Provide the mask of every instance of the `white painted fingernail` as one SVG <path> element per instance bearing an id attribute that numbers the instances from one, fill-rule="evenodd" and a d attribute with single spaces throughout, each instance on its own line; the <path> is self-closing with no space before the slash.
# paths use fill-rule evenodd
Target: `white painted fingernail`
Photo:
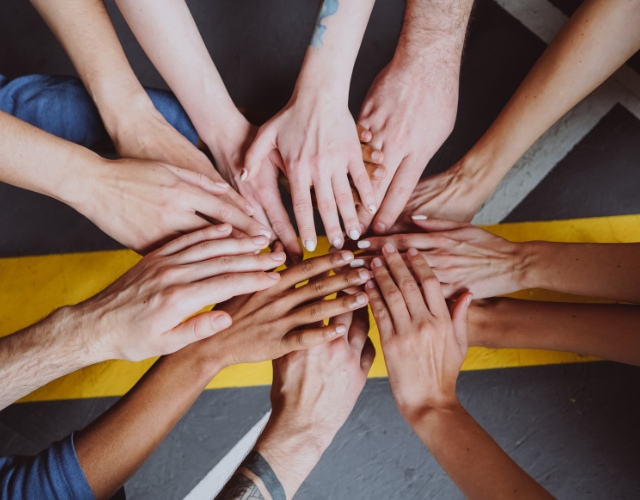
<path id="1" fill-rule="evenodd" d="M 304 244 L 305 248 L 310 252 L 312 252 L 315 250 L 316 246 L 316 242 L 310 239 L 307 239 Z"/>
<path id="2" fill-rule="evenodd" d="M 356 229 L 354 228 L 349 231 L 349 235 L 352 240 L 357 240 L 360 236 L 360 232 Z"/>
<path id="3" fill-rule="evenodd" d="M 242 183 L 247 178 L 248 174 L 248 172 L 246 168 L 243 168 L 241 173 L 240 180 Z"/>
<path id="4" fill-rule="evenodd" d="M 354 259 L 350 264 L 350 265 L 352 268 L 359 267 L 364 265 L 364 260 L 362 259 Z"/>
<path id="5" fill-rule="evenodd" d="M 358 248 L 363 249 L 369 248 L 371 245 L 372 244 L 368 241 L 364 240 L 362 241 L 358 241 L 357 244 Z"/>
<path id="6" fill-rule="evenodd" d="M 225 182 L 220 181 L 216 181 L 215 184 L 222 188 L 226 188 L 229 187 L 229 184 Z"/>
<path id="7" fill-rule="evenodd" d="M 373 205 L 369 205 L 368 209 L 372 215 L 373 214 L 376 212 L 377 208 L 376 206 L 372 204 Z"/>
<path id="8" fill-rule="evenodd" d="M 336 239 L 332 240 L 332 246 L 336 248 L 337 249 L 342 249 L 343 245 L 343 240 L 340 238 L 334 238 Z"/>
<path id="9" fill-rule="evenodd" d="M 271 237 L 271 232 L 267 229 L 263 227 L 259 231 L 259 233 L 265 236 L 270 239 Z"/>
<path id="10" fill-rule="evenodd" d="M 410 217 L 414 220 L 427 220 L 428 217 L 425 215 L 413 215 Z"/>

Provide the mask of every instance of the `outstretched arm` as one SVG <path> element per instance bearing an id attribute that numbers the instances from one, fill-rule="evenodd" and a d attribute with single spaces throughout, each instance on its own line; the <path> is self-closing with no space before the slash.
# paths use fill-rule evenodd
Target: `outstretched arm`
<path id="1" fill-rule="evenodd" d="M 406 215 L 417 214 L 456 220 L 470 221 L 478 209 L 496 187 L 505 174 L 538 138 L 561 117 L 603 82 L 640 48 L 640 2 L 636 0 L 586 0 L 575 13 L 545 51 L 492 125 L 477 143 L 459 162 L 446 172 L 429 177 L 419 183 L 406 210 Z M 399 226 L 395 232 L 405 231 L 406 226 Z"/>

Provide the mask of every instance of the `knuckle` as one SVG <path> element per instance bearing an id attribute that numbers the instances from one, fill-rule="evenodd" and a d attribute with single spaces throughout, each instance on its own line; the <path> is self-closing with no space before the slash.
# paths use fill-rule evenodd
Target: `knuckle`
<path id="1" fill-rule="evenodd" d="M 229 203 L 225 202 L 221 202 L 218 208 L 218 212 L 220 219 L 225 220 L 226 220 L 230 219 L 233 213 L 233 208 Z"/>
<path id="2" fill-rule="evenodd" d="M 306 214 L 311 212 L 311 204 L 306 201 L 296 201 L 294 204 L 294 211 L 297 213 L 302 214 Z"/>
<path id="3" fill-rule="evenodd" d="M 318 208 L 320 212 L 328 212 L 334 209 L 335 208 L 335 204 L 332 200 L 328 199 L 318 200 Z"/>
<path id="4" fill-rule="evenodd" d="M 365 185 L 370 182 L 370 179 L 368 173 L 366 173 L 366 171 L 353 176 L 354 183 L 357 185 L 361 185 L 359 186 Z"/>
<path id="5" fill-rule="evenodd" d="M 162 293 L 162 300 L 166 305 L 173 306 L 177 304 L 182 299 L 183 295 L 183 290 L 181 286 L 173 285 L 173 286 L 166 287 Z"/>
<path id="6" fill-rule="evenodd" d="M 313 260 L 309 259 L 301 262 L 301 267 L 305 274 L 315 274 L 316 266 Z"/>
<path id="7" fill-rule="evenodd" d="M 408 278 L 402 280 L 400 284 L 402 288 L 409 291 L 410 292 L 417 292 L 418 290 L 418 286 L 415 280 Z"/>
<path id="8" fill-rule="evenodd" d="M 433 274 L 426 277 L 422 280 L 423 287 L 428 288 L 439 288 L 440 286 L 440 282 L 435 275 L 434 276 Z"/>
<path id="9" fill-rule="evenodd" d="M 317 294 L 321 296 L 325 294 L 326 292 L 326 284 L 325 280 L 321 279 L 313 282 L 313 288 L 316 294 Z"/>
<path id="10" fill-rule="evenodd" d="M 223 286 L 226 288 L 234 288 L 237 284 L 237 279 L 235 275 L 233 274 L 226 274 L 222 276 Z"/>
<path id="11" fill-rule="evenodd" d="M 311 318 L 315 320 L 318 320 L 323 319 L 322 308 L 320 303 L 316 302 L 309 307 L 309 313 Z"/>
<path id="12" fill-rule="evenodd" d="M 387 301 L 392 303 L 403 302 L 403 297 L 399 290 L 395 289 L 393 289 L 388 292 L 387 297 Z"/>
<path id="13" fill-rule="evenodd" d="M 287 223 L 283 221 L 271 221 L 271 226 L 275 233 L 279 235 L 284 233 L 287 229 Z"/>
<path id="14" fill-rule="evenodd" d="M 336 193 L 336 202 L 340 205 L 346 205 L 351 203 L 352 205 L 353 201 L 353 197 L 351 193 L 343 192 L 345 193 Z"/>

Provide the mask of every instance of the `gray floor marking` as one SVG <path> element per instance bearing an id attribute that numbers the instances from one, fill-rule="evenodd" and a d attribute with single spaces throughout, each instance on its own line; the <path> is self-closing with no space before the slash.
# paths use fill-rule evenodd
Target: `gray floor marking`
<path id="1" fill-rule="evenodd" d="M 245 457 L 250 452 L 259 436 L 264 428 L 272 411 L 268 411 L 251 429 L 200 482 L 194 488 L 183 500 L 212 500 L 220 491 Z"/>
<path id="2" fill-rule="evenodd" d="M 615 104 L 620 103 L 640 120 L 640 75 L 625 64 L 616 73 L 565 115 L 534 143 L 505 176 L 496 189 L 483 205 L 473 219 L 474 224 L 496 224 L 503 220 L 542 180 L 567 153 L 588 134 L 591 130 L 611 109 Z M 496 0 L 500 5 L 546 43 L 550 42 L 568 19 L 562 12 L 546 0 Z"/>

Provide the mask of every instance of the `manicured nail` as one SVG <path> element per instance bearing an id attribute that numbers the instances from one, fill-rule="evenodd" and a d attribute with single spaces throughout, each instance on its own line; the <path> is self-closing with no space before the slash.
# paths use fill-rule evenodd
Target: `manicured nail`
<path id="1" fill-rule="evenodd" d="M 332 240 L 332 246 L 338 249 L 341 249 L 343 246 L 343 240 L 340 238 L 336 238 Z"/>
<path id="2" fill-rule="evenodd" d="M 241 173 L 240 180 L 241 182 L 245 181 L 248 175 L 248 172 L 246 168 L 243 168 Z"/>
<path id="3" fill-rule="evenodd" d="M 218 232 L 225 232 L 229 230 L 231 226 L 228 224 L 223 224 L 216 226 Z"/>
<path id="4" fill-rule="evenodd" d="M 361 269 L 358 274 L 361 281 L 368 280 L 370 277 L 370 275 L 368 271 L 364 269 Z"/>
<path id="5" fill-rule="evenodd" d="M 347 262 L 351 261 L 354 257 L 352 253 L 347 251 L 341 253 L 341 257 L 343 261 Z"/>
<path id="6" fill-rule="evenodd" d="M 363 249 L 369 248 L 371 246 L 371 242 L 364 240 L 362 241 L 358 241 L 357 244 L 358 248 Z"/>
<path id="7" fill-rule="evenodd" d="M 382 261 L 378 258 L 377 257 L 373 259 L 372 263 L 372 267 L 381 267 L 382 265 Z"/>
<path id="8" fill-rule="evenodd" d="M 271 232 L 267 229 L 263 227 L 259 231 L 259 233 L 265 236 L 270 239 L 271 237 Z"/>
<path id="9" fill-rule="evenodd" d="M 212 321 L 214 328 L 221 330 L 227 328 L 232 324 L 232 320 L 229 316 L 225 314 L 226 315 L 221 315 L 214 318 Z"/>
<path id="10" fill-rule="evenodd" d="M 350 263 L 350 266 L 353 268 L 359 267 L 364 265 L 364 260 L 362 259 L 356 259 Z"/>
<path id="11" fill-rule="evenodd" d="M 384 251 L 388 253 L 392 253 L 395 252 L 395 247 L 390 243 L 386 243 L 383 247 Z"/>
<path id="12" fill-rule="evenodd" d="M 274 252 L 276 253 L 271 253 L 269 254 L 271 258 L 275 261 L 281 261 L 285 260 L 286 256 L 284 252 Z"/>
<path id="13" fill-rule="evenodd" d="M 346 326 L 342 325 L 337 325 L 335 329 L 336 333 L 340 335 L 344 334 L 347 330 Z"/>
<path id="14" fill-rule="evenodd" d="M 365 287 L 369 289 L 373 289 L 375 286 L 375 284 L 373 280 L 371 280 L 366 283 Z"/>
<path id="15" fill-rule="evenodd" d="M 381 178 L 384 176 L 385 170 L 384 168 L 380 167 L 379 167 L 373 172 L 373 176 L 377 178 Z"/>
<path id="16" fill-rule="evenodd" d="M 412 256 L 417 256 L 419 254 L 418 250 L 414 248 L 410 248 L 408 251 L 408 254 Z"/>
<path id="17" fill-rule="evenodd" d="M 276 272 L 269 272 L 271 273 L 266 273 L 269 277 L 275 280 L 279 280 L 280 278 L 280 274 Z"/>
<path id="18" fill-rule="evenodd" d="M 269 239 L 264 236 L 256 236 L 252 238 L 253 243 L 260 246 L 265 247 L 269 244 Z"/>
<path id="19" fill-rule="evenodd" d="M 377 208 L 376 206 L 372 204 L 373 205 L 369 205 L 368 209 L 371 214 L 374 214 L 376 212 Z"/>
<path id="20" fill-rule="evenodd" d="M 310 239 L 307 239 L 304 244 L 305 248 L 310 252 L 312 252 L 315 250 L 316 246 L 316 242 Z"/>
<path id="21" fill-rule="evenodd" d="M 384 233 L 386 230 L 386 225 L 380 222 L 376 222 L 375 224 L 375 228 L 377 232 Z"/>
<path id="22" fill-rule="evenodd" d="M 252 215 L 255 211 L 255 210 L 250 204 L 246 204 L 245 207 L 245 211 L 250 215 Z"/>
<path id="23" fill-rule="evenodd" d="M 425 215 L 413 215 L 410 217 L 414 220 L 426 220 L 429 218 Z"/>
<path id="24" fill-rule="evenodd" d="M 349 231 L 349 235 L 352 240 L 357 240 L 360 236 L 360 232 L 356 229 L 354 228 Z"/>
<path id="25" fill-rule="evenodd" d="M 216 181 L 215 184 L 220 187 L 223 188 L 228 188 L 229 186 L 229 184 L 225 182 L 220 181 Z"/>

